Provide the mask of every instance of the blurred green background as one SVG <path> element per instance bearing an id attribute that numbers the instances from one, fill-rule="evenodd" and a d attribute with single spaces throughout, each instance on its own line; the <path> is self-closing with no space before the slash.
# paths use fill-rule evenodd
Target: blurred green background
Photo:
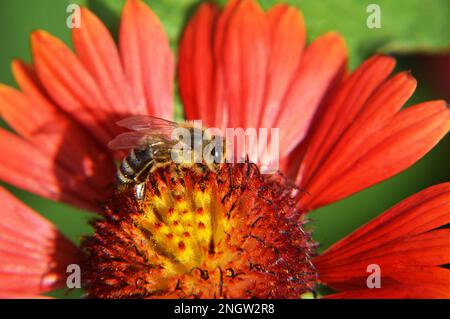
<path id="1" fill-rule="evenodd" d="M 449 99 L 449 75 L 450 55 L 439 58 L 438 54 L 450 54 L 450 0 L 374 0 L 370 1 L 356 0 L 287 0 L 286 2 L 302 9 L 307 26 L 309 41 L 326 31 L 335 30 L 343 34 L 348 47 L 352 69 L 373 53 L 380 52 L 396 55 L 399 61 L 398 70 L 411 70 L 419 83 L 418 89 L 409 104 L 437 98 Z M 397 202 L 422 189 L 437 183 L 450 181 L 450 136 L 447 136 L 437 147 L 410 169 L 389 180 L 340 202 L 311 213 L 315 239 L 321 243 L 320 249 L 324 249 L 356 228 L 379 214 Z M 70 45 L 70 31 L 66 26 L 66 8 L 69 3 L 76 3 L 90 7 L 106 24 L 116 37 L 123 0 L 80 0 L 76 1 L 56 0 L 0 0 L 0 82 L 15 86 L 10 70 L 10 63 L 13 58 L 20 58 L 31 62 L 29 39 L 30 32 L 36 29 L 44 29 L 59 37 Z M 68 238 L 78 243 L 81 236 L 92 232 L 87 222 L 91 214 L 47 200 L 8 186 L 6 187 L 29 205 L 55 223 Z M 152 0 L 146 1 L 161 19 L 175 51 L 183 25 L 201 0 Z M 369 3 L 377 3 L 381 8 L 381 29 L 367 29 L 366 22 L 368 15 L 366 8 Z M 279 1 L 271 0 L 260 0 L 261 4 L 266 8 Z M 79 296 L 82 292 L 68 294 L 68 298 Z M 177 96 L 178 111 L 180 115 L 181 106 Z M 62 292 L 51 294 L 62 297 Z M 218 1 L 222 5 L 224 0 Z"/>

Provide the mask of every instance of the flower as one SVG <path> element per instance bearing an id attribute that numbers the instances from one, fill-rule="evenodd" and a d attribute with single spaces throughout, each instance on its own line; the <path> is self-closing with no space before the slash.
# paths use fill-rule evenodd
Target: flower
<path id="1" fill-rule="evenodd" d="M 395 65 L 394 58 L 378 55 L 370 58 L 352 73 L 346 71 L 346 52 L 343 40 L 338 33 L 327 33 L 305 47 L 305 29 L 300 12 L 291 6 L 277 5 L 265 13 L 254 0 L 234 0 L 222 10 L 211 4 L 202 4 L 187 25 L 180 44 L 178 62 L 180 92 L 187 119 L 202 119 L 206 126 L 225 127 L 279 127 L 282 170 L 300 189 L 294 208 L 284 194 L 291 187 L 255 176 L 249 180 L 270 192 L 278 210 L 269 210 L 267 227 L 284 227 L 273 218 L 286 210 L 290 211 L 287 229 L 294 243 L 275 237 L 273 248 L 282 247 L 290 251 L 282 258 L 305 257 L 306 263 L 289 263 L 288 271 L 307 274 L 300 290 L 288 290 L 298 294 L 315 282 L 327 285 L 339 292 L 330 297 L 413 297 L 450 297 L 448 269 L 440 267 L 450 262 L 449 230 L 441 227 L 450 222 L 450 183 L 437 185 L 410 197 L 335 244 L 322 254 L 310 259 L 309 250 L 314 245 L 301 227 L 302 219 L 309 211 L 342 199 L 390 177 L 409 167 L 424 155 L 450 130 L 450 111 L 445 101 L 432 101 L 401 109 L 416 87 L 415 79 L 406 71 L 389 77 Z M 9 155 L 0 157 L 0 180 L 47 198 L 61 201 L 117 219 L 125 212 L 127 200 L 112 194 L 116 159 L 121 157 L 104 146 L 121 131 L 114 122 L 129 115 L 147 114 L 169 119 L 173 117 L 173 92 L 174 60 L 162 26 L 150 9 L 139 0 L 128 0 L 123 10 L 119 36 L 119 51 L 104 25 L 87 9 L 81 9 L 81 28 L 72 30 L 75 54 L 60 41 L 42 30 L 32 33 L 33 66 L 14 60 L 12 69 L 21 91 L 0 85 L 0 113 L 16 134 L 0 129 L 0 148 Z M 1 211 L 0 262 L 0 295 L 4 297 L 25 297 L 37 295 L 64 285 L 67 264 L 82 263 L 86 252 L 98 256 L 119 243 L 113 222 L 94 222 L 97 232 L 80 251 L 39 215 L 1 189 L 0 203 L 7 207 Z M 367 266 L 371 264 L 380 265 L 382 288 L 367 289 Z M 147 215 L 133 215 L 135 219 L 128 223 L 130 232 L 153 230 L 146 223 Z M 86 267 L 100 267 L 99 260 L 90 257 Z M 231 289 L 229 296 L 243 296 L 239 287 Z M 188 181 L 200 178 L 193 171 L 187 170 Z M 206 185 L 214 185 L 210 175 L 202 175 Z M 259 203 L 255 192 L 249 192 L 251 203 Z M 249 207 L 244 205 L 238 209 L 242 214 L 249 213 Z M 137 270 L 125 279 L 140 279 Z M 111 197 L 109 209 L 103 212 L 103 204 Z M 295 232 L 291 221 L 296 217 L 299 227 Z M 193 197 L 184 184 L 183 196 Z M 312 262 L 318 277 L 313 274 L 307 262 Z M 286 291 L 269 296 L 291 296 Z M 165 172 L 156 172 L 151 178 L 156 178 Z M 182 258 L 182 252 L 176 252 L 175 258 Z M 159 193 L 164 185 L 157 181 Z M 180 184 L 183 176 L 174 175 Z M 309 249 L 299 255 L 300 247 Z M 183 252 L 190 246 L 180 245 Z M 264 286 L 260 293 L 270 291 Z M 95 238 L 102 241 L 94 245 Z"/>
<path id="2" fill-rule="evenodd" d="M 262 176 L 254 163 L 239 164 L 223 164 L 216 170 L 187 167 L 181 170 L 175 163 L 159 169 L 149 175 L 145 188 L 145 200 L 136 200 L 133 188 L 118 192 L 109 204 L 103 219 L 92 223 L 97 232 L 81 244 L 86 256 L 83 263 L 84 275 L 89 296 L 99 298 L 276 298 L 296 298 L 312 289 L 318 276 L 311 260 L 315 245 L 310 236 L 303 230 L 302 214 L 295 206 L 297 200 L 289 195 L 295 189 L 279 176 L 268 179 Z"/>

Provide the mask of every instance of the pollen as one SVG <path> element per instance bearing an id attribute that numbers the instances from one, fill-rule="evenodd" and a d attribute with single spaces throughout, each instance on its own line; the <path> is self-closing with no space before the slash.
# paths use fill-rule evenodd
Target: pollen
<path id="1" fill-rule="evenodd" d="M 145 185 L 145 196 L 140 200 L 133 194 L 133 189 L 117 191 L 111 199 L 102 219 L 94 221 L 95 234 L 83 240 L 82 246 L 87 256 L 83 266 L 89 296 L 96 298 L 291 298 L 299 298 L 302 294 L 311 291 L 316 280 L 316 272 L 310 260 L 315 246 L 309 233 L 303 229 L 303 215 L 292 187 L 283 177 L 276 174 L 271 176 L 262 175 L 255 165 L 248 163 L 238 164 L 224 164 L 216 171 L 201 166 L 181 168 L 172 163 L 160 168 L 150 174 Z"/>

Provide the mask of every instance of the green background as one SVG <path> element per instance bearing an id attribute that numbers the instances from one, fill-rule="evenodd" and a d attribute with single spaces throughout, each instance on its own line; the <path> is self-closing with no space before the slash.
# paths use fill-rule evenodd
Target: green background
<path id="1" fill-rule="evenodd" d="M 370 55 L 379 51 L 399 55 L 399 70 L 410 69 L 419 81 L 418 90 L 408 104 L 444 97 L 425 80 L 417 65 L 417 59 L 402 55 L 417 53 L 434 53 L 448 51 L 450 47 L 450 2 L 446 0 L 384 0 L 372 1 L 350 0 L 288 0 L 287 2 L 302 9 L 307 24 L 309 41 L 322 33 L 331 30 L 339 31 L 344 35 L 350 56 L 350 65 L 352 69 Z M 320 249 L 324 249 L 362 224 L 376 216 L 397 202 L 418 191 L 434 184 L 450 180 L 450 136 L 447 136 L 437 147 L 411 168 L 389 180 L 333 205 L 321 209 L 312 213 L 314 233 L 315 239 L 321 243 Z M 107 25 L 113 34 L 117 34 L 119 15 L 124 2 L 120 0 L 82 0 L 76 1 L 54 0 L 0 0 L 0 82 L 15 86 L 10 70 L 10 63 L 13 58 L 20 58 L 31 62 L 29 39 L 29 33 L 36 29 L 44 29 L 59 37 L 70 45 L 70 32 L 66 25 L 66 8 L 69 3 L 77 3 L 89 6 Z M 64 205 L 40 198 L 31 194 L 6 186 L 30 206 L 54 222 L 68 238 L 78 243 L 82 235 L 90 233 L 91 229 L 86 222 L 92 215 Z M 201 1 L 193 0 L 152 0 L 147 2 L 161 19 L 175 51 L 180 32 L 188 17 Z M 369 3 L 377 3 L 381 6 L 382 29 L 367 29 L 366 24 L 367 14 L 365 9 Z M 266 8 L 279 1 L 265 0 L 259 2 Z M 73 292 L 66 297 L 78 297 L 82 292 Z M 64 296 L 60 291 L 52 296 Z M 179 114 L 181 107 L 177 97 Z"/>

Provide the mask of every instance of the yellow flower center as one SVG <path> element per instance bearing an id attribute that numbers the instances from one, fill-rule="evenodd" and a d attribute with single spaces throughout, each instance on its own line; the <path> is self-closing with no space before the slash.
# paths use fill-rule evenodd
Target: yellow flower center
<path id="1" fill-rule="evenodd" d="M 105 213 L 106 219 L 95 223 L 96 234 L 83 243 L 88 257 L 86 261 L 88 293 L 94 297 L 140 297 L 218 298 L 285 297 L 296 298 L 311 289 L 316 279 L 316 273 L 310 261 L 313 243 L 310 237 L 302 228 L 302 214 L 298 211 L 296 198 L 292 196 L 292 189 L 279 177 L 268 178 L 260 174 L 256 166 L 251 164 L 225 164 L 215 172 L 201 165 L 181 169 L 172 163 L 151 173 L 145 186 L 144 198 L 137 201 L 133 186 L 116 194 Z"/>
<path id="2" fill-rule="evenodd" d="M 150 194 L 144 203 L 143 214 L 135 217 L 136 226 L 142 231 L 141 237 L 145 238 L 147 233 L 151 233 L 152 243 L 148 243 L 151 249 L 157 249 L 172 257 L 162 261 L 168 274 L 191 270 L 196 267 L 207 265 L 211 267 L 218 266 L 219 259 L 217 255 L 221 255 L 220 259 L 226 258 L 220 250 L 224 244 L 225 232 L 230 229 L 230 220 L 226 219 L 224 207 L 211 198 L 216 198 L 217 191 L 210 185 L 206 186 L 204 190 L 195 189 L 195 185 L 187 185 L 179 189 L 170 189 L 165 185 L 160 187 L 160 194 Z M 207 258 L 212 255 L 216 256 L 213 258 Z"/>

